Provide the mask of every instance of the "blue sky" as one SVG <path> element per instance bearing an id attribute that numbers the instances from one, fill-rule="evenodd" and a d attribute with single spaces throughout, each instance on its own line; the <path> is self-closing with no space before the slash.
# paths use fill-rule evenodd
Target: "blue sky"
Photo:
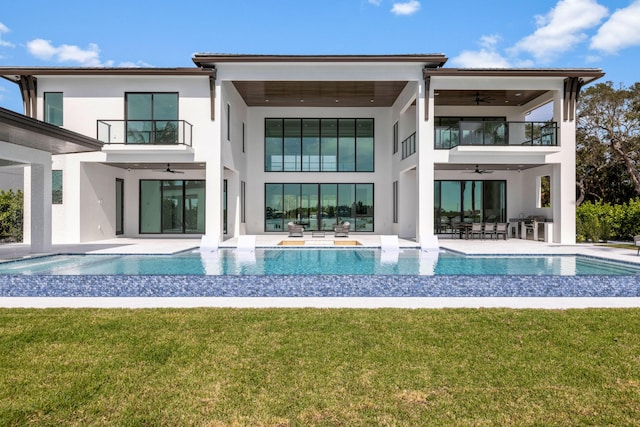
<path id="1" fill-rule="evenodd" d="M 640 0 L 346 0 L 313 1 L 309 0 L 217 0 L 172 2 L 161 0 L 150 2 L 115 0 L 108 2 L 32 0 L 28 6 L 3 7 L 0 16 L 0 66 L 42 66 L 173 67 L 192 66 L 192 53 L 203 52 L 254 54 L 381 54 L 444 53 L 449 59 L 447 67 L 601 67 L 606 73 L 604 80 L 628 86 L 640 80 L 637 64 L 640 57 Z M 0 106 L 22 112 L 21 99 L 16 85 L 0 78 Z"/>

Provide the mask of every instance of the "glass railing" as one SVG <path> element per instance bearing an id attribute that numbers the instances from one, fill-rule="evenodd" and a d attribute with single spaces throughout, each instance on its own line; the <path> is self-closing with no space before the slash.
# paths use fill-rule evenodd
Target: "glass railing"
<path id="1" fill-rule="evenodd" d="M 401 142 L 402 158 L 403 159 L 404 159 L 410 156 L 416 152 L 416 136 L 415 131 L 414 133 Z"/>
<path id="2" fill-rule="evenodd" d="M 459 146 L 497 145 L 520 146 L 557 146 L 557 124 L 553 122 L 523 122 L 462 121 L 450 126 L 435 126 L 435 149 L 449 149 Z"/>
<path id="3" fill-rule="evenodd" d="M 107 144 L 153 145 L 192 145 L 192 126 L 189 122 L 182 120 L 98 120 L 97 125 L 97 139 Z"/>

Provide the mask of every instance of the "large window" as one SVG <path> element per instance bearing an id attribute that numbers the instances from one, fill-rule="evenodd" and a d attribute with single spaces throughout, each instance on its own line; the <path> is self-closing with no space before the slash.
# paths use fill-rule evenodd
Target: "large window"
<path id="1" fill-rule="evenodd" d="M 59 126 L 63 125 L 63 92 L 44 92 L 44 122 Z"/>
<path id="2" fill-rule="evenodd" d="M 205 225 L 205 180 L 140 180 L 140 234 L 151 233 L 196 234 L 204 233 Z"/>
<path id="3" fill-rule="evenodd" d="M 435 229 L 436 233 L 454 232 L 456 225 L 461 222 L 506 222 L 506 182 L 501 180 L 497 181 L 482 180 L 458 181 L 446 181 L 435 181 L 434 185 Z"/>
<path id="4" fill-rule="evenodd" d="M 308 230 L 321 230 L 332 231 L 336 224 L 349 221 L 354 231 L 374 231 L 374 187 L 372 183 L 356 184 L 344 184 L 326 183 L 320 184 L 300 183 L 266 183 L 265 188 L 265 231 L 285 231 L 287 222 L 293 222 L 302 225 Z"/>
<path id="5" fill-rule="evenodd" d="M 126 110 L 127 144 L 176 144 L 178 140 L 178 93 L 126 93 Z"/>
<path id="6" fill-rule="evenodd" d="M 326 172 L 344 171 L 349 172 L 374 172 L 374 119 L 280 119 L 266 118 L 265 123 L 265 171 Z"/>

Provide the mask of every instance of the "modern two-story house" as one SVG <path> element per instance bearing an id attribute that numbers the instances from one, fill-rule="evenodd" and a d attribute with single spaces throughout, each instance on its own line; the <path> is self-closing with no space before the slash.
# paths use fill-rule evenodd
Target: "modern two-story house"
<path id="1" fill-rule="evenodd" d="M 353 233 L 390 234 L 423 242 L 435 235 L 453 234 L 456 222 L 512 222 L 521 217 L 536 216 L 549 222 L 546 240 L 567 245 L 575 242 L 575 106 L 581 87 L 603 76 L 600 69 L 446 69 L 444 55 L 265 55 L 195 54 L 193 68 L 48 68 L 0 67 L 0 75 L 21 85 L 26 115 L 102 142 L 101 149 L 52 156 L 52 239 L 54 243 L 86 242 L 116 237 L 175 236 L 206 236 L 218 242 L 245 234 L 284 233 L 289 222 L 303 224 L 306 230 L 332 230 L 335 225 L 348 220 Z M 547 105 L 550 117 L 538 120 L 530 113 Z"/>

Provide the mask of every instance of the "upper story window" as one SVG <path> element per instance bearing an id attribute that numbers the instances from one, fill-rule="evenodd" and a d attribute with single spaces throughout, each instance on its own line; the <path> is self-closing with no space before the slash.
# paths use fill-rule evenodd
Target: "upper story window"
<path id="1" fill-rule="evenodd" d="M 126 93 L 126 121 L 127 143 L 154 144 L 176 144 L 178 140 L 178 93 Z"/>
<path id="2" fill-rule="evenodd" d="M 318 172 L 374 172 L 374 119 L 278 119 L 266 118 L 265 123 L 265 171 Z"/>
<path id="3" fill-rule="evenodd" d="M 44 92 L 44 122 L 59 126 L 63 125 L 63 92 Z"/>

